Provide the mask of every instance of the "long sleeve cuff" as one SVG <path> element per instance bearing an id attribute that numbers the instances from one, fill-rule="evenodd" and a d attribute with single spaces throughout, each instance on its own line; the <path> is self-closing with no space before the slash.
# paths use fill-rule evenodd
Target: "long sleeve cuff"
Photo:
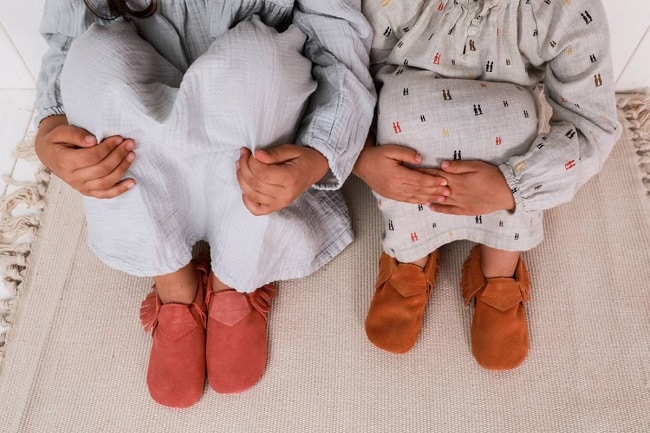
<path id="1" fill-rule="evenodd" d="M 35 125 L 38 126 L 45 118 L 56 115 L 64 115 L 66 114 L 62 106 L 55 106 L 51 107 L 37 110 L 37 113 L 35 117 Z"/>
<path id="2" fill-rule="evenodd" d="M 498 167 L 504 176 L 507 183 L 513 195 L 515 202 L 515 209 L 526 212 L 525 202 L 522 196 L 521 191 L 521 187 L 518 180 L 515 176 L 510 167 L 506 164 L 500 164 Z"/>

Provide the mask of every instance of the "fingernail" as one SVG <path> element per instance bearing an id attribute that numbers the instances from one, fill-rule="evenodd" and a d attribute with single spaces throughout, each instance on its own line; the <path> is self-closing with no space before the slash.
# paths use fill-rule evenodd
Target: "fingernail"
<path id="1" fill-rule="evenodd" d="M 443 186 L 447 186 L 448 184 L 449 183 L 445 180 L 442 180 L 440 185 Z"/>
<path id="2" fill-rule="evenodd" d="M 444 168 L 448 168 L 450 164 L 449 161 L 443 161 L 441 162 L 441 166 L 444 170 Z"/>
<path id="3" fill-rule="evenodd" d="M 240 165 L 239 161 L 236 161 L 236 168 L 239 169 L 240 169 Z"/>
<path id="4" fill-rule="evenodd" d="M 89 144 L 95 143 L 95 137 L 91 135 L 87 135 L 86 137 L 85 135 L 84 141 Z"/>
<path id="5" fill-rule="evenodd" d="M 135 142 L 131 140 L 128 140 L 125 146 L 128 151 L 132 151 L 135 147 Z"/>
<path id="6" fill-rule="evenodd" d="M 131 182 L 127 183 L 127 189 L 131 189 L 135 187 L 135 182 Z"/>
<path id="7" fill-rule="evenodd" d="M 418 163 L 421 163 L 423 159 L 421 154 L 417 153 L 415 157 L 415 161 Z"/>
<path id="8" fill-rule="evenodd" d="M 438 197 L 436 200 L 437 202 L 442 203 L 445 201 L 445 198 L 441 197 Z"/>
<path id="9" fill-rule="evenodd" d="M 135 153 L 131 152 L 126 157 L 126 158 L 128 162 L 132 162 L 134 161 L 136 157 Z"/>

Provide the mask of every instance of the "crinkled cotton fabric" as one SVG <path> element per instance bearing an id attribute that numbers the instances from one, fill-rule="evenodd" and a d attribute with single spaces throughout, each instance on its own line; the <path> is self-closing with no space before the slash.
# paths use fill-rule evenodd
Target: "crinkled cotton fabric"
<path id="1" fill-rule="evenodd" d="M 57 19 L 46 14 L 41 29 L 51 43 L 39 81 L 39 114 L 66 113 L 69 123 L 86 128 L 100 139 L 116 134 L 135 139 L 137 159 L 126 175 L 137 179 L 137 187 L 110 201 L 84 197 L 90 247 L 107 265 L 140 277 L 171 273 L 189 262 L 193 245 L 201 239 L 209 242 L 213 271 L 223 282 L 241 291 L 251 291 L 268 282 L 305 276 L 327 263 L 353 240 L 348 213 L 338 188 L 348 174 L 362 145 L 372 117 L 374 95 L 366 63 L 370 32 L 354 1 L 315 6 L 291 16 L 293 2 L 247 2 L 254 8 L 226 11 L 220 2 L 159 2 L 162 8 L 151 18 L 109 22 L 96 19 L 75 1 L 49 0 L 46 11 L 75 16 Z M 266 148 L 286 143 L 309 145 L 322 152 L 330 161 L 331 174 L 281 211 L 265 216 L 254 216 L 244 207 L 236 177 L 236 164 L 240 148 Z"/>
<path id="2" fill-rule="evenodd" d="M 432 213 L 424 206 L 396 203 L 378 196 L 385 223 L 384 250 L 402 261 L 414 261 L 452 240 L 467 239 L 502 249 L 521 251 L 532 248 L 542 240 L 542 211 L 569 201 L 583 184 L 600 170 L 620 133 L 616 115 L 611 57 L 606 17 L 599 1 L 556 2 L 513 0 L 402 1 L 364 0 L 363 9 L 374 30 L 370 66 L 380 86 L 377 122 L 377 144 L 399 144 L 417 149 L 423 156 L 425 166 L 437 167 L 441 160 L 481 160 L 499 166 L 514 195 L 517 211 L 471 216 L 449 216 Z M 537 107 L 531 96 L 531 89 L 544 82 L 545 95 L 553 109 L 550 131 L 539 133 Z"/>

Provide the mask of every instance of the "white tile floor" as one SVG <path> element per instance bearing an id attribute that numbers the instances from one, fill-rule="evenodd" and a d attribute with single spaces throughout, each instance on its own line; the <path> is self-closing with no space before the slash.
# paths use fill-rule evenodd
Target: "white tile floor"
<path id="1" fill-rule="evenodd" d="M 21 1 L 0 1 L 0 177 L 9 176 L 20 181 L 33 181 L 35 171 L 38 166 L 36 162 L 15 159 L 12 153 L 14 148 L 22 141 L 27 133 L 32 129 L 33 104 L 35 96 L 35 79 L 38 73 L 41 58 L 46 49 L 46 45 L 39 34 L 38 29 L 44 0 L 25 0 Z M 12 192 L 14 188 L 0 179 L 0 196 Z M 0 283 L 0 299 L 9 297 L 9 291 Z M 17 208 L 16 212 L 25 211 Z"/>

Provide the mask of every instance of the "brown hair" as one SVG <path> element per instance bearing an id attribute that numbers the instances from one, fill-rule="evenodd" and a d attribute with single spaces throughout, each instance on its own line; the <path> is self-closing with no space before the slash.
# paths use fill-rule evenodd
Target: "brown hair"
<path id="1" fill-rule="evenodd" d="M 106 0 L 109 16 L 103 13 L 98 12 L 96 6 L 92 6 L 88 0 L 84 0 L 84 2 L 90 11 L 95 15 L 102 19 L 111 20 L 121 17 L 128 20 L 132 17 L 141 18 L 149 17 L 155 13 L 158 5 L 156 0 L 152 0 L 146 8 L 141 10 L 134 10 L 127 4 L 127 0 Z"/>

